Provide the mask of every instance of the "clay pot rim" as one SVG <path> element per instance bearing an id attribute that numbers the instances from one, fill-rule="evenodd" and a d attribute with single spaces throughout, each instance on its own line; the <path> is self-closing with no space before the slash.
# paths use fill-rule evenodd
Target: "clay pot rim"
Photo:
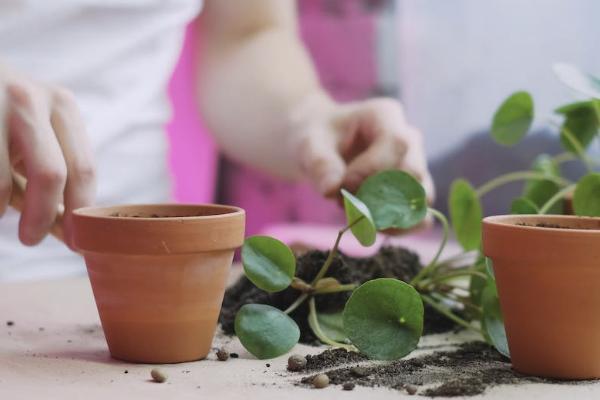
<path id="1" fill-rule="evenodd" d="M 488 216 L 483 219 L 483 224 L 491 228 L 509 229 L 518 231 L 543 232 L 547 234 L 600 236 L 600 217 L 573 216 L 569 215 L 551 215 L 529 214 L 512 214 L 508 215 L 504 215 Z M 519 220 L 525 223 L 530 222 L 537 223 L 542 222 L 553 223 L 564 226 L 566 228 L 542 227 L 516 224 Z M 582 223 L 590 228 L 582 228 L 572 227 L 574 225 L 581 227 Z"/>
<path id="2" fill-rule="evenodd" d="M 144 204 L 121 204 L 106 206 L 92 206 L 79 208 L 73 211 L 73 214 L 79 217 L 95 220 L 102 220 L 107 219 L 113 221 L 117 220 L 146 222 L 149 221 L 160 221 L 164 223 L 166 221 L 171 221 L 175 222 L 180 220 L 193 221 L 206 221 L 214 219 L 221 219 L 229 217 L 237 217 L 246 213 L 242 208 L 234 206 L 210 203 L 211 204 L 175 203 L 146 203 Z M 201 208 L 222 210 L 222 212 L 206 215 L 179 215 L 163 217 L 153 217 L 121 216 L 109 215 L 110 212 L 117 212 L 123 209 L 131 209 L 150 208 L 154 209 L 159 208 L 167 210 L 178 209 L 196 209 Z"/>

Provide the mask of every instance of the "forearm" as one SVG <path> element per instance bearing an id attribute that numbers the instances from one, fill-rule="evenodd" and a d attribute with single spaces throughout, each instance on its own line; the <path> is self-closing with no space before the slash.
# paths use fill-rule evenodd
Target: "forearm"
<path id="1" fill-rule="evenodd" d="M 303 123 L 305 114 L 324 113 L 334 105 L 322 88 L 307 52 L 297 36 L 295 23 L 277 24 L 264 23 L 259 29 L 241 30 L 237 33 L 222 33 L 207 20 L 200 37 L 204 38 L 199 89 L 201 112 L 206 123 L 225 153 L 237 160 L 283 177 L 294 177 L 300 175 L 296 154 L 298 125 Z"/>

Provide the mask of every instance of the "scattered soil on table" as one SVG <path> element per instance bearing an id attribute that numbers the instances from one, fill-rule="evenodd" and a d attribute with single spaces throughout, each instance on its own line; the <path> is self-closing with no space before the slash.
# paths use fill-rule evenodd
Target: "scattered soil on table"
<path id="1" fill-rule="evenodd" d="M 576 384 L 583 381 L 568 381 L 526 376 L 512 370 L 510 361 L 484 342 L 470 342 L 459 345 L 455 350 L 439 351 L 409 359 L 385 363 L 367 362 L 367 358 L 357 353 L 350 353 L 343 349 L 327 350 L 315 356 L 307 356 L 307 370 L 327 374 L 331 384 L 338 385 L 352 384 L 370 387 L 383 387 L 416 393 L 422 396 L 437 397 L 473 396 L 484 393 L 490 387 L 507 384 L 512 385 L 531 383 Z M 300 385 L 310 385 L 315 374 L 302 378 Z"/>
<path id="2" fill-rule="evenodd" d="M 369 280 L 379 278 L 396 278 L 406 282 L 416 275 L 422 267 L 416 254 L 406 249 L 399 247 L 382 247 L 374 256 L 366 258 L 355 258 L 340 254 L 336 257 L 331 266 L 327 276 L 335 278 L 342 283 L 363 283 Z M 225 333 L 230 335 L 234 333 L 234 319 L 239 308 L 245 304 L 252 303 L 268 304 L 283 310 L 289 306 L 299 295 L 299 291 L 292 288 L 276 293 L 267 293 L 255 287 L 246 277 L 242 276 L 235 284 L 226 291 L 219 320 Z M 328 252 L 312 250 L 298 257 L 296 275 L 308 283 L 314 278 L 326 259 Z M 429 307 L 425 306 L 424 334 L 446 332 L 456 328 L 455 324 Z M 316 296 L 316 307 L 321 312 L 332 312 L 341 311 L 350 296 L 350 292 Z M 290 315 L 299 325 L 301 332 L 301 342 L 310 344 L 319 342 L 313 334 L 307 322 L 308 307 L 305 303 Z"/>

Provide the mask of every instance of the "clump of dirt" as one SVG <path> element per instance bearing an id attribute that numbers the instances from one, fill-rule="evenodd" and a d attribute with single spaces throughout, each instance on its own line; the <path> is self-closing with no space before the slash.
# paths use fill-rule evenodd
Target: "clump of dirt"
<path id="1" fill-rule="evenodd" d="M 382 247 L 374 256 L 366 258 L 357 258 L 339 254 L 335 258 L 327 275 L 337 279 L 342 283 L 356 283 L 360 284 L 372 279 L 381 278 L 395 278 L 408 282 L 415 276 L 422 267 L 416 254 L 406 249 L 399 247 Z M 234 334 L 234 319 L 239 308 L 245 304 L 252 303 L 268 304 L 283 310 L 289 306 L 298 297 L 299 292 L 292 288 L 276 293 L 267 293 L 255 287 L 246 277 L 242 276 L 235 284 L 226 291 L 219 320 L 223 330 L 227 334 Z M 327 257 L 328 252 L 312 250 L 298 257 L 297 263 L 296 276 L 307 282 L 311 281 L 316 275 Z M 446 332 L 456 328 L 454 323 L 425 305 L 424 334 Z M 350 295 L 349 291 L 328 295 L 316 296 L 316 307 L 321 312 L 332 312 L 341 311 Z M 301 332 L 301 343 L 318 343 L 317 339 L 313 334 L 307 322 L 308 308 L 306 303 L 289 315 L 297 322 Z"/>
<path id="2" fill-rule="evenodd" d="M 353 351 L 348 351 L 341 348 L 327 350 L 317 355 L 306 355 L 306 365 L 304 369 L 307 371 L 316 371 L 337 366 L 346 364 L 357 363 L 368 360 L 368 357 L 361 353 Z"/>
<path id="3" fill-rule="evenodd" d="M 526 376 L 512 370 L 510 361 L 484 342 L 470 342 L 459 345 L 454 351 L 439 351 L 409 359 L 383 364 L 365 364 L 366 358 L 358 354 L 352 355 L 344 350 L 327 350 L 320 354 L 308 357 L 307 370 L 326 373 L 330 379 L 330 383 L 336 385 L 352 384 L 370 387 L 384 387 L 400 390 L 406 390 L 411 387 L 416 387 L 419 395 L 433 397 L 473 396 L 484 393 L 490 387 L 507 384 L 514 385 L 528 383 L 576 384 L 582 381 L 568 381 Z M 299 384 L 310 384 L 314 375 L 303 377 Z M 362 361 L 359 368 L 355 365 Z M 360 374 L 356 371 L 360 368 Z"/>

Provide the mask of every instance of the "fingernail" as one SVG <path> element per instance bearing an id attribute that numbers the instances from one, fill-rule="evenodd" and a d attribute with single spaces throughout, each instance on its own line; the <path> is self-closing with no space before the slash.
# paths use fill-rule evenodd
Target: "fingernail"
<path id="1" fill-rule="evenodd" d="M 341 175 L 335 174 L 328 174 L 323 177 L 319 182 L 318 188 L 321 194 L 328 194 L 337 189 L 340 185 L 342 179 Z"/>

